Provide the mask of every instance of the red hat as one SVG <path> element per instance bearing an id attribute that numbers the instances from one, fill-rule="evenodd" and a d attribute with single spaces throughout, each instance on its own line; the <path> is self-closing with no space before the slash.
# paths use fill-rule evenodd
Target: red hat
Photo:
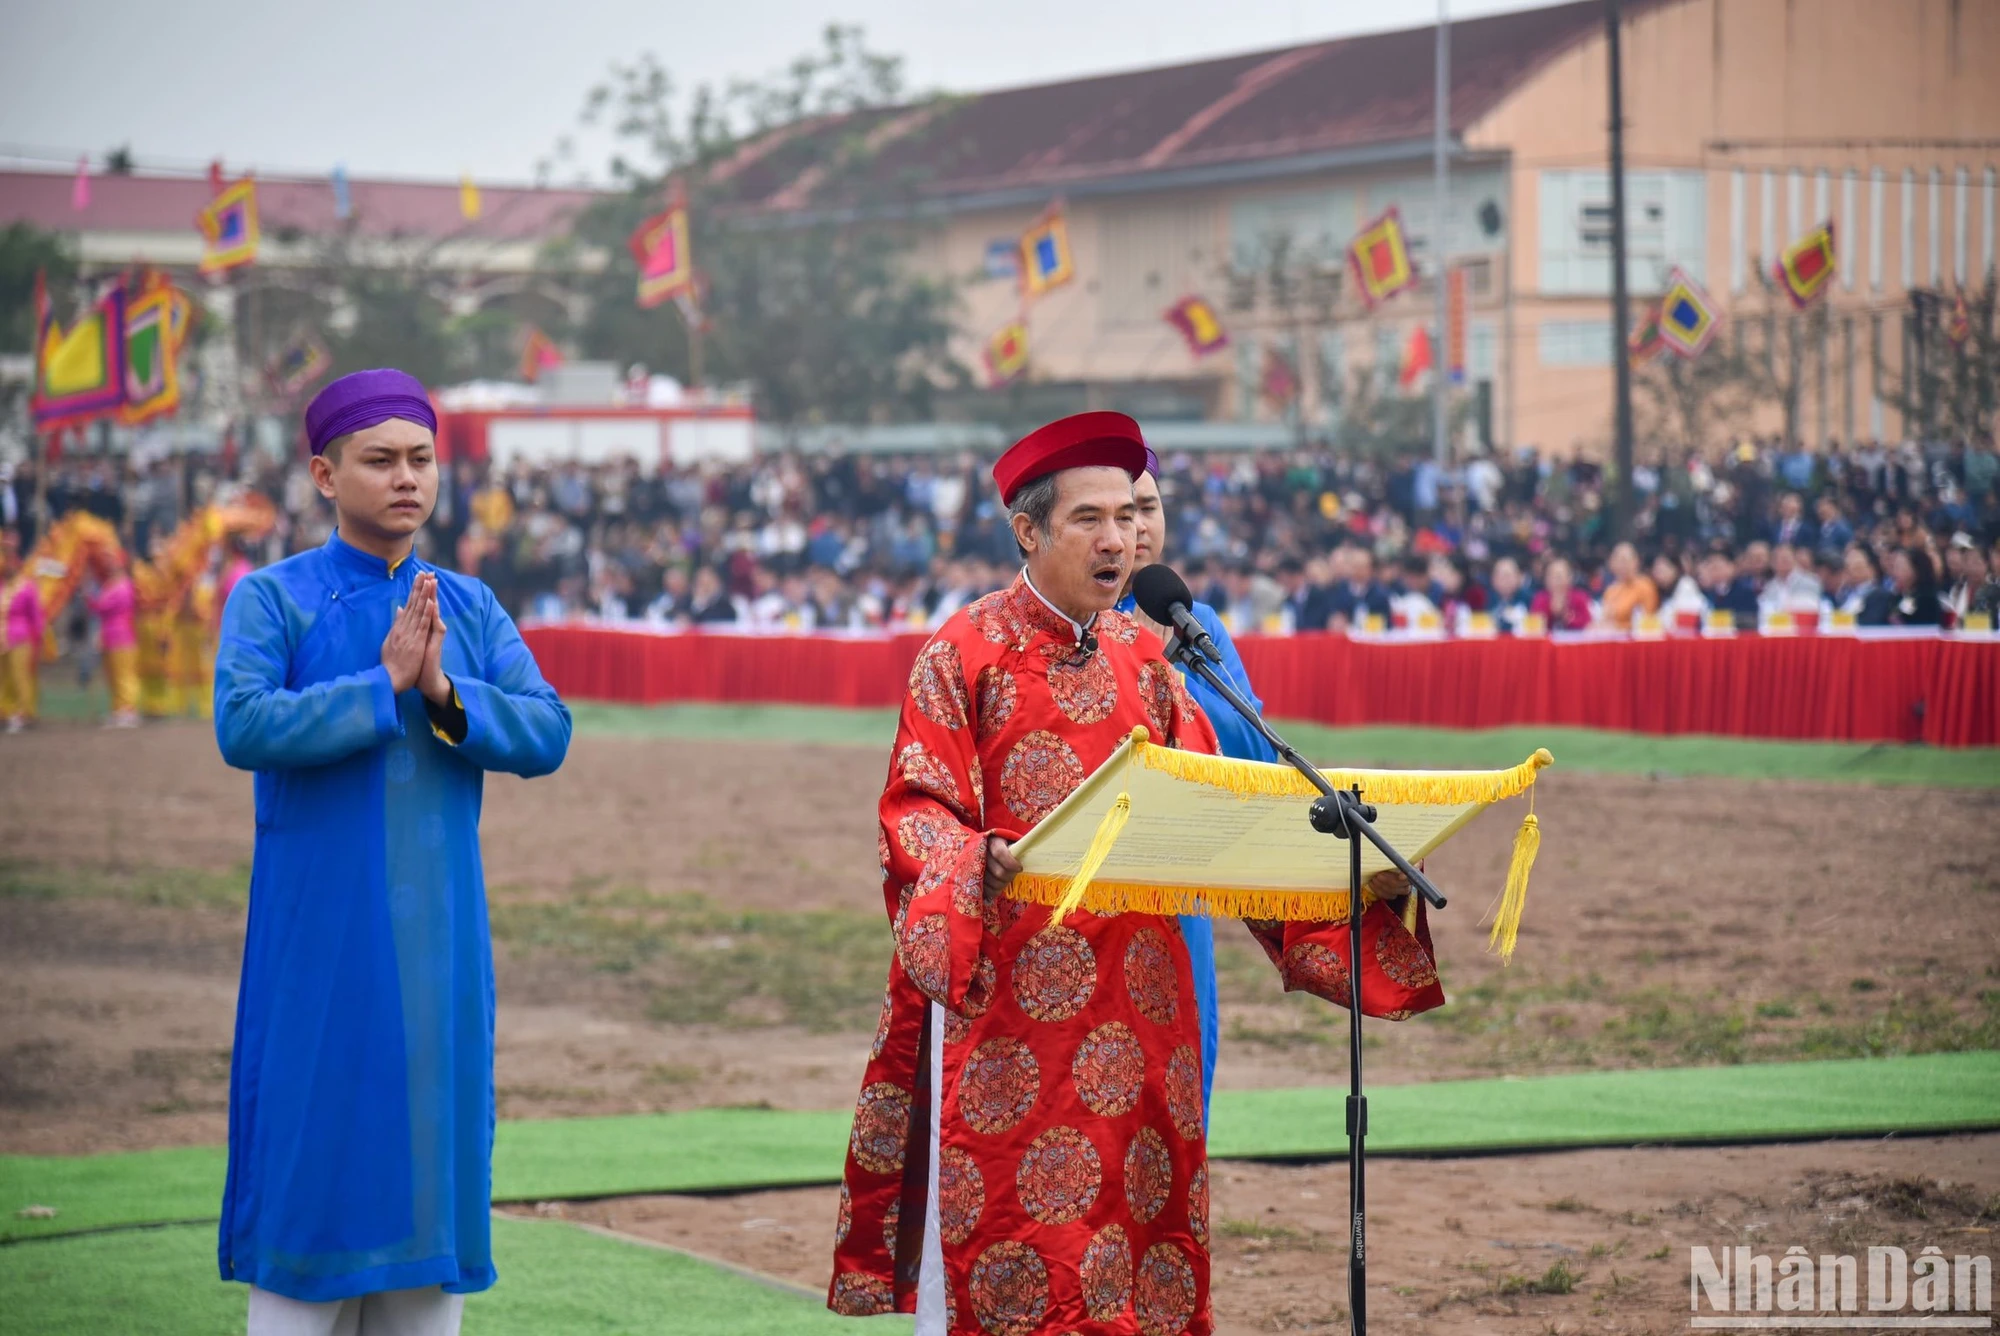
<path id="1" fill-rule="evenodd" d="M 996 463 L 992 472 L 1004 504 L 1011 505 L 1020 488 L 1037 479 L 1068 468 L 1105 466 L 1120 468 L 1135 480 L 1146 468 L 1148 452 L 1137 423 L 1128 415 L 1113 411 L 1091 411 L 1064 418 L 1041 427 L 1011 446 Z"/>

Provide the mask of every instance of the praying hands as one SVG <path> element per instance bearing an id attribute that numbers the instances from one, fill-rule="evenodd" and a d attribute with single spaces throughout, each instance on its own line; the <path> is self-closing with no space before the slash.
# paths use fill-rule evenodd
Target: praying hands
<path id="1" fill-rule="evenodd" d="M 441 706 L 452 700 L 452 686 L 442 667 L 442 649 L 447 630 L 438 606 L 436 576 L 426 571 L 416 577 L 410 599 L 398 613 L 382 645 L 382 662 L 389 672 L 392 689 L 398 693 L 416 686 L 428 701 Z"/>

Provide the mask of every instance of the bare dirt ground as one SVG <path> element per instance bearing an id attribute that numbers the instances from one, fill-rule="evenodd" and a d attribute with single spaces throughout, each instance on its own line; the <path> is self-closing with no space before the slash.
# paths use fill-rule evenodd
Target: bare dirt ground
<path id="1" fill-rule="evenodd" d="M 1455 903 L 1432 920 L 1451 1003 L 1437 1014 L 1370 1030 L 1371 1079 L 1384 1083 L 1473 1075 L 2000 1047 L 2000 793 L 1576 775 L 1555 770 L 1538 787 L 1544 841 L 1518 956 L 1506 970 L 1485 953 L 1480 919 L 1502 879 L 1518 810 L 1489 813 L 1430 864 Z M 497 1074 L 502 1117 L 559 1116 L 753 1103 L 832 1109 L 853 1100 L 890 949 L 875 873 L 873 810 L 884 758 L 870 750 L 581 738 L 555 778 L 489 783 L 484 828 L 501 996 Z M 122 734 L 59 726 L 0 741 L 0 1153 L 67 1153 L 221 1141 L 251 825 L 249 777 L 224 768 L 206 729 L 186 724 Z M 1389 1164 L 1373 1177 L 1376 1321 L 1384 1331 L 1685 1330 L 1686 1245 L 1763 1239 L 1811 1244 L 1851 1226 L 1967 1228 L 2000 1186 L 2000 1137 L 1712 1150 L 1644 1150 Z M 1342 1301 L 1343 1168 L 1229 1164 L 1215 1178 L 1217 1311 L 1226 1331 L 1310 1330 L 1331 1325 Z M 652 1199 L 557 1208 L 817 1286 L 824 1284 L 831 1191 Z M 1247 938 L 1219 931 L 1225 1034 L 1218 1084 L 1226 1088 L 1344 1080 L 1343 1013 L 1281 993 Z M 1895 1214 L 1940 1192 L 1929 1220 Z M 1962 1186 L 1890 1190 L 1913 1175 Z"/>
<path id="2" fill-rule="evenodd" d="M 1686 1332 L 1690 1247 L 1749 1245 L 1776 1258 L 1795 1243 L 1811 1252 L 1856 1253 L 1875 1243 L 1989 1255 L 2000 1202 L 2000 1135 L 1774 1146 L 1593 1151 L 1455 1160 L 1373 1160 L 1370 1167 L 1369 1321 L 1382 1333 L 1436 1336 Z M 1346 1330 L 1346 1165 L 1287 1166 L 1231 1162 L 1217 1165 L 1213 1181 L 1212 1289 L 1219 1334 Z M 832 1279 L 829 1237 L 839 1194 L 829 1187 L 715 1197 L 658 1196 L 521 1208 L 589 1223 L 733 1262 L 818 1292 Z"/>

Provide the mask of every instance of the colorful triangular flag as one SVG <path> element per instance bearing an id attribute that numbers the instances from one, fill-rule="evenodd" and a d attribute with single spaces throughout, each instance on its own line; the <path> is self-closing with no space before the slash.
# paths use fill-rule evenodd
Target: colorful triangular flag
<path id="1" fill-rule="evenodd" d="M 1193 356 L 1203 357 L 1229 346 L 1229 336 L 1212 304 L 1203 297 L 1191 295 L 1183 298 L 1165 312 L 1164 318 L 1180 332 Z"/>
<path id="2" fill-rule="evenodd" d="M 1021 281 L 1028 296 L 1037 297 L 1072 280 L 1075 272 L 1063 208 L 1058 204 L 1049 210 L 1023 233 L 1020 243 L 1022 265 Z"/>
<path id="3" fill-rule="evenodd" d="M 222 189 L 197 215 L 196 224 L 205 240 L 198 268 L 203 275 L 219 273 L 251 263 L 256 259 L 261 239 L 255 181 L 247 176 Z"/>
<path id="4" fill-rule="evenodd" d="M 35 287 L 36 333 L 36 365 L 30 409 L 37 429 L 44 430 L 87 421 L 113 413 L 125 401 L 124 285 L 115 284 L 66 330 L 55 317 L 43 275 L 38 272 Z"/>
<path id="5" fill-rule="evenodd" d="M 1785 289 L 1796 306 L 1803 307 L 1814 301 L 1826 288 L 1836 273 L 1837 265 L 1834 223 L 1830 219 L 1810 231 L 1786 248 L 1775 267 L 1774 276 Z"/>
<path id="6" fill-rule="evenodd" d="M 1677 266 L 1670 272 L 1657 314 L 1660 337 L 1666 348 L 1684 357 L 1697 357 L 1714 337 L 1719 320 L 1715 305 L 1700 283 Z"/>
<path id="7" fill-rule="evenodd" d="M 178 293 L 169 281 L 148 275 L 143 289 L 127 297 L 124 321 L 125 364 L 123 402 L 118 414 L 120 422 L 136 425 L 177 411 L 180 400 L 178 356 L 185 330 L 177 337 L 173 322 Z"/>
<path id="8" fill-rule="evenodd" d="M 1002 326 L 989 337 L 985 351 L 985 358 L 990 384 L 996 387 L 1009 383 L 1020 376 L 1027 367 L 1029 356 L 1028 332 L 1025 325 L 1017 319 Z"/>
<path id="9" fill-rule="evenodd" d="M 637 286 L 637 302 L 643 308 L 655 307 L 678 296 L 694 282 L 687 208 L 678 195 L 667 209 L 643 222 L 628 238 L 628 248 L 639 266 L 640 274 Z"/>
<path id="10" fill-rule="evenodd" d="M 1390 207 L 1361 230 L 1349 247 L 1348 259 L 1365 304 L 1370 309 L 1413 284 L 1416 278 L 1398 208 Z"/>
<path id="11" fill-rule="evenodd" d="M 1400 387 L 1406 391 L 1413 389 L 1424 373 L 1433 369 L 1434 363 L 1432 341 L 1426 327 L 1420 324 L 1413 328 L 1404 353 L 1398 379 Z"/>
<path id="12" fill-rule="evenodd" d="M 560 347 L 537 327 L 530 325 L 528 329 L 523 348 L 520 366 L 521 379 L 532 382 L 536 381 L 544 370 L 561 365 L 563 358 Z"/>

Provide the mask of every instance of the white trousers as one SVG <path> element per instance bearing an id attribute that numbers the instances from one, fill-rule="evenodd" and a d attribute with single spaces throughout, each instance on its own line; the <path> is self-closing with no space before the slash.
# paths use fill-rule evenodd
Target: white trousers
<path id="1" fill-rule="evenodd" d="M 384 1292 L 329 1302 L 302 1302 L 251 1286 L 248 1309 L 248 1336 L 458 1336 L 465 1296 L 445 1293 L 438 1287 Z"/>

